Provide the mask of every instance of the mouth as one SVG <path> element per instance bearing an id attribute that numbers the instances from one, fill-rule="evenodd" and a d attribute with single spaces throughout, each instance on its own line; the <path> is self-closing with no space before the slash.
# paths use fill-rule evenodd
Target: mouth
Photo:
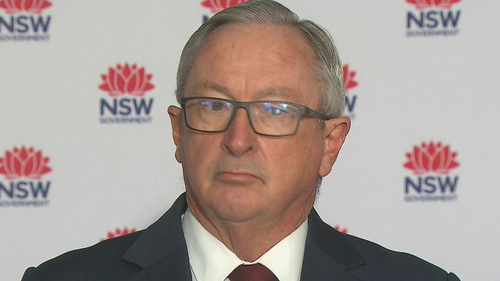
<path id="1" fill-rule="evenodd" d="M 253 182 L 260 179 L 259 177 L 251 173 L 242 171 L 223 171 L 219 173 L 218 172 L 217 177 L 218 179 L 224 182 L 232 183 L 236 183 L 243 184 Z"/>

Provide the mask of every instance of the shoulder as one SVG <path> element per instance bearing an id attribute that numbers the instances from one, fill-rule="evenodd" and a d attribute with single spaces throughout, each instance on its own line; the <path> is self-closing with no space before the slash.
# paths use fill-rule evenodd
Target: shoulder
<path id="1" fill-rule="evenodd" d="M 130 247 L 141 233 L 140 231 L 134 233 L 103 241 L 87 248 L 75 250 L 66 253 L 45 262 L 36 268 L 31 268 L 27 270 L 22 280 L 24 281 L 39 280 L 71 280 L 75 281 L 82 280 L 118 280 L 135 272 L 140 268 L 135 265 L 120 259 Z"/>
<path id="2" fill-rule="evenodd" d="M 453 274 L 449 274 L 444 270 L 416 256 L 406 253 L 390 250 L 376 243 L 340 232 L 323 222 L 314 208 L 309 217 L 309 228 L 306 249 L 306 262 L 309 266 L 307 271 L 310 276 L 318 275 L 317 270 L 311 270 L 311 268 L 321 268 L 316 265 L 321 264 L 324 269 L 323 275 L 326 276 L 331 272 L 327 268 L 337 267 L 361 280 L 404 280 L 408 281 L 433 280 L 439 280 L 458 281 L 459 279 Z"/>
<path id="3" fill-rule="evenodd" d="M 161 260 L 168 262 L 175 261 L 170 267 L 181 265 L 184 266 L 188 259 L 181 223 L 181 216 L 187 208 L 185 194 L 182 194 L 167 212 L 154 223 L 144 230 L 104 241 L 87 248 L 71 251 L 46 262 L 35 268 L 30 268 L 25 272 L 22 281 L 64 281 L 68 280 L 75 281 L 91 280 L 96 281 L 108 281 L 121 280 L 132 275 Z"/>
<path id="4" fill-rule="evenodd" d="M 393 251 L 375 243 L 358 237 L 342 234 L 366 261 L 365 265 L 358 268 L 353 268 L 352 273 L 357 272 L 361 277 L 367 274 L 370 276 L 377 276 L 376 280 L 400 280 L 403 276 L 405 280 L 458 280 L 453 274 L 449 275 L 446 271 L 437 266 L 430 263 L 414 255 L 408 253 Z"/>

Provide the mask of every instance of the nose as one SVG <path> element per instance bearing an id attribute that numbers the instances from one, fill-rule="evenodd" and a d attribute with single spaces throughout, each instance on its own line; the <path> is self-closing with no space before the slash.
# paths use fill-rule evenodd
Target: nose
<path id="1" fill-rule="evenodd" d="M 240 108 L 236 110 L 235 115 L 232 120 L 227 129 L 223 132 L 224 136 L 222 145 L 224 150 L 228 150 L 232 155 L 237 156 L 241 156 L 252 151 L 255 148 L 256 134 L 253 130 L 249 119 L 248 114 L 244 108 Z"/>

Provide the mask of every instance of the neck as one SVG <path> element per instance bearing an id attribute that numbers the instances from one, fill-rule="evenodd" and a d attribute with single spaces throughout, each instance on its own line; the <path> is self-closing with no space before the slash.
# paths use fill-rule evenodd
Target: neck
<path id="1" fill-rule="evenodd" d="M 307 204 L 302 203 L 298 204 L 301 208 L 299 212 L 295 207 L 294 212 L 287 210 L 283 211 L 280 216 L 273 216 L 273 219 L 263 216 L 253 218 L 249 220 L 236 222 L 213 216 L 209 216 L 199 208 L 199 204 L 187 193 L 187 197 L 188 205 L 193 215 L 205 229 L 225 245 L 230 250 L 236 254 L 242 261 L 253 262 L 259 258 L 270 249 L 298 228 L 307 218 L 312 208 L 314 200 Z"/>

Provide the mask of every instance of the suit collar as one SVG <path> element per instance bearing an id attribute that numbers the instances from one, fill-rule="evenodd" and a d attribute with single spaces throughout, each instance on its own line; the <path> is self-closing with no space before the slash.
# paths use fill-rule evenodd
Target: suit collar
<path id="1" fill-rule="evenodd" d="M 191 280 L 191 274 L 187 249 L 181 224 L 181 217 L 187 208 L 186 197 L 183 193 L 162 217 L 143 232 L 121 258 L 142 268 L 144 268 L 126 281 L 138 281 L 149 280 L 154 281 L 167 280 L 176 281 Z M 313 208 L 309 217 L 309 228 L 307 236 L 301 280 L 312 280 L 323 281 L 334 279 L 340 281 L 354 281 L 359 280 L 349 273 L 349 269 L 365 264 L 365 260 L 346 239 L 344 235 L 335 230 L 323 222 Z"/>
<path id="2" fill-rule="evenodd" d="M 188 255 L 181 224 L 181 216 L 187 210 L 187 206 L 185 194 L 182 194 L 174 203 L 170 209 L 156 222 L 146 229 L 137 239 L 122 257 L 122 259 L 143 268 L 143 269 L 131 278 L 126 280 L 132 281 L 147 280 L 170 280 L 174 281 L 191 280 L 191 274 Z"/>
<path id="3" fill-rule="evenodd" d="M 309 217 L 309 230 L 307 238 L 301 280 L 330 280 L 335 276 L 335 280 L 344 281 L 353 281 L 358 279 L 349 273 L 348 270 L 355 267 L 363 265 L 366 263 L 364 259 L 347 240 L 344 235 L 335 230 L 323 222 L 313 208 Z"/>

